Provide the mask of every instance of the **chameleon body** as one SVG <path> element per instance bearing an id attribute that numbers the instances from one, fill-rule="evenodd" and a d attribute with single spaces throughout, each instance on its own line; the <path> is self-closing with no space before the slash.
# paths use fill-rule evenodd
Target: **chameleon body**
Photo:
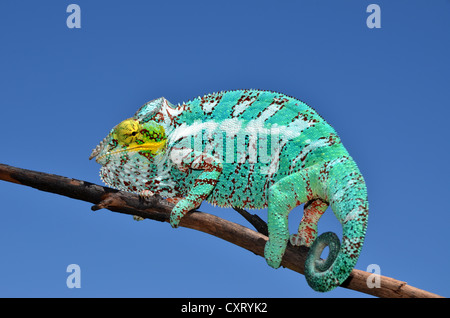
<path id="1" fill-rule="evenodd" d="M 355 265 L 362 247 L 367 226 L 368 212 L 367 192 L 363 177 L 333 128 L 307 104 L 299 100 L 280 93 L 258 90 L 236 90 L 209 94 L 175 106 L 163 98 L 152 100 L 141 107 L 134 116 L 118 124 L 92 152 L 91 157 L 102 165 L 100 176 L 105 183 L 115 188 L 144 195 L 158 194 L 177 203 L 170 214 L 170 224 L 175 228 L 187 212 L 198 207 L 204 200 L 219 207 L 238 207 L 248 209 L 267 208 L 269 239 L 266 244 L 264 254 L 267 263 L 274 268 L 279 267 L 288 242 L 297 245 L 307 245 L 310 249 L 305 265 L 305 274 L 308 284 L 316 291 L 329 291 L 343 282 L 348 276 Z M 317 222 L 329 205 L 343 227 L 342 244 L 334 233 L 328 232 L 317 237 Z M 304 203 L 304 214 L 297 233 L 290 236 L 288 229 L 288 215 L 293 208 Z M 320 259 L 321 251 L 329 245 L 329 254 L 326 260 Z"/>

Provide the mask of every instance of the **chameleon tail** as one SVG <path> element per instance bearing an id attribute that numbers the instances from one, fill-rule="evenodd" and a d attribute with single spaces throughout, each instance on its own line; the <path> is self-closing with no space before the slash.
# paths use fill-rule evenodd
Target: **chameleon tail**
<path id="1" fill-rule="evenodd" d="M 305 275 L 308 283 L 314 290 L 322 292 L 330 291 L 345 281 L 354 267 L 358 259 L 363 243 L 367 226 L 368 214 L 368 206 L 366 185 L 362 176 L 352 158 L 344 158 L 344 160 L 331 167 L 328 174 L 326 190 L 331 207 L 342 226 L 343 232 L 342 245 L 335 233 L 329 232 L 324 233 L 316 238 L 310 249 L 305 265 Z M 326 261 L 319 258 L 325 246 L 329 246 L 329 253 Z"/>

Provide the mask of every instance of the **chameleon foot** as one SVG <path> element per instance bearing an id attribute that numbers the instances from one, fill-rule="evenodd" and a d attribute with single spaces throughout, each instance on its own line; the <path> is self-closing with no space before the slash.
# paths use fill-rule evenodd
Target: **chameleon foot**
<path id="1" fill-rule="evenodd" d="M 317 227 L 304 227 L 300 229 L 299 233 L 295 234 L 290 235 L 290 243 L 294 246 L 306 246 L 310 248 L 317 236 Z"/>
<path id="2" fill-rule="evenodd" d="M 172 210 L 170 214 L 170 219 L 169 221 L 172 228 L 178 228 L 179 224 L 181 220 L 188 211 L 189 210 L 187 210 L 183 208 L 183 202 L 186 200 L 182 200 L 178 202 Z"/>
<path id="3" fill-rule="evenodd" d="M 170 214 L 170 223 L 173 228 L 177 228 L 178 227 L 180 222 L 185 215 L 190 211 L 195 209 L 199 207 L 203 199 L 202 197 L 194 196 L 193 197 L 195 198 L 180 198 L 182 199 L 175 198 L 178 202 L 172 210 Z"/>
<path id="4" fill-rule="evenodd" d="M 304 240 L 300 235 L 296 234 L 292 234 L 290 237 L 290 241 L 291 245 L 296 246 L 306 245 L 304 243 Z"/>
<path id="5" fill-rule="evenodd" d="M 276 269 L 280 267 L 282 258 L 282 256 L 287 245 L 280 242 L 274 244 L 270 239 L 266 244 L 265 247 L 264 252 L 264 256 L 268 265 Z"/>

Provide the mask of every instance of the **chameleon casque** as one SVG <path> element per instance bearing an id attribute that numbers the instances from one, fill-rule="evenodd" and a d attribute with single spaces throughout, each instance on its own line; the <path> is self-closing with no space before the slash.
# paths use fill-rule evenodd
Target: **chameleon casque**
<path id="1" fill-rule="evenodd" d="M 198 207 L 204 200 L 216 206 L 255 209 L 267 208 L 269 239 L 265 246 L 264 257 L 271 267 L 278 269 L 289 240 L 294 245 L 306 245 L 310 248 L 305 265 L 305 274 L 308 284 L 316 291 L 330 291 L 346 279 L 357 262 L 364 240 L 368 217 L 368 204 L 366 186 L 362 175 L 333 128 L 309 106 L 300 100 L 276 92 L 250 89 L 227 91 L 209 94 L 175 106 L 164 98 L 155 99 L 142 106 L 134 116 L 119 123 L 93 151 L 90 158 L 102 165 L 100 175 L 105 183 L 120 190 L 134 192 L 144 196 L 156 194 L 177 202 L 170 215 L 170 224 L 175 228 L 187 212 Z M 327 232 L 317 237 L 317 222 L 329 205 L 342 226 L 342 244 L 335 233 Z M 290 235 L 288 228 L 288 216 L 291 210 L 304 203 L 304 214 L 296 234 Z M 329 254 L 325 261 L 319 258 L 325 246 L 329 246 Z"/>

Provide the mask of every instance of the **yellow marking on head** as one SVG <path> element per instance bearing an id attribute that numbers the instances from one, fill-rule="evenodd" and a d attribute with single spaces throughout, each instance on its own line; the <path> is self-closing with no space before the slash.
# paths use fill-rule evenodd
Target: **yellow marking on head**
<path id="1" fill-rule="evenodd" d="M 131 151 L 136 152 L 145 151 L 149 151 L 154 154 L 158 154 L 160 152 L 164 149 L 166 144 L 166 140 L 162 140 L 164 141 L 156 142 L 149 142 L 139 145 L 136 144 L 131 146 L 127 146 L 126 148 L 119 149 L 108 152 L 101 156 L 96 159 L 98 160 L 108 155 L 110 155 L 125 152 L 129 152 Z"/>
<path id="2" fill-rule="evenodd" d="M 158 152 L 164 148 L 166 144 L 166 140 L 163 140 L 159 142 L 146 142 L 143 144 L 137 145 L 139 144 L 131 145 L 130 145 L 124 149 L 113 151 L 112 153 L 128 151 L 137 151 L 135 152 L 144 151 L 153 151 L 151 152 L 156 153 Z"/>

